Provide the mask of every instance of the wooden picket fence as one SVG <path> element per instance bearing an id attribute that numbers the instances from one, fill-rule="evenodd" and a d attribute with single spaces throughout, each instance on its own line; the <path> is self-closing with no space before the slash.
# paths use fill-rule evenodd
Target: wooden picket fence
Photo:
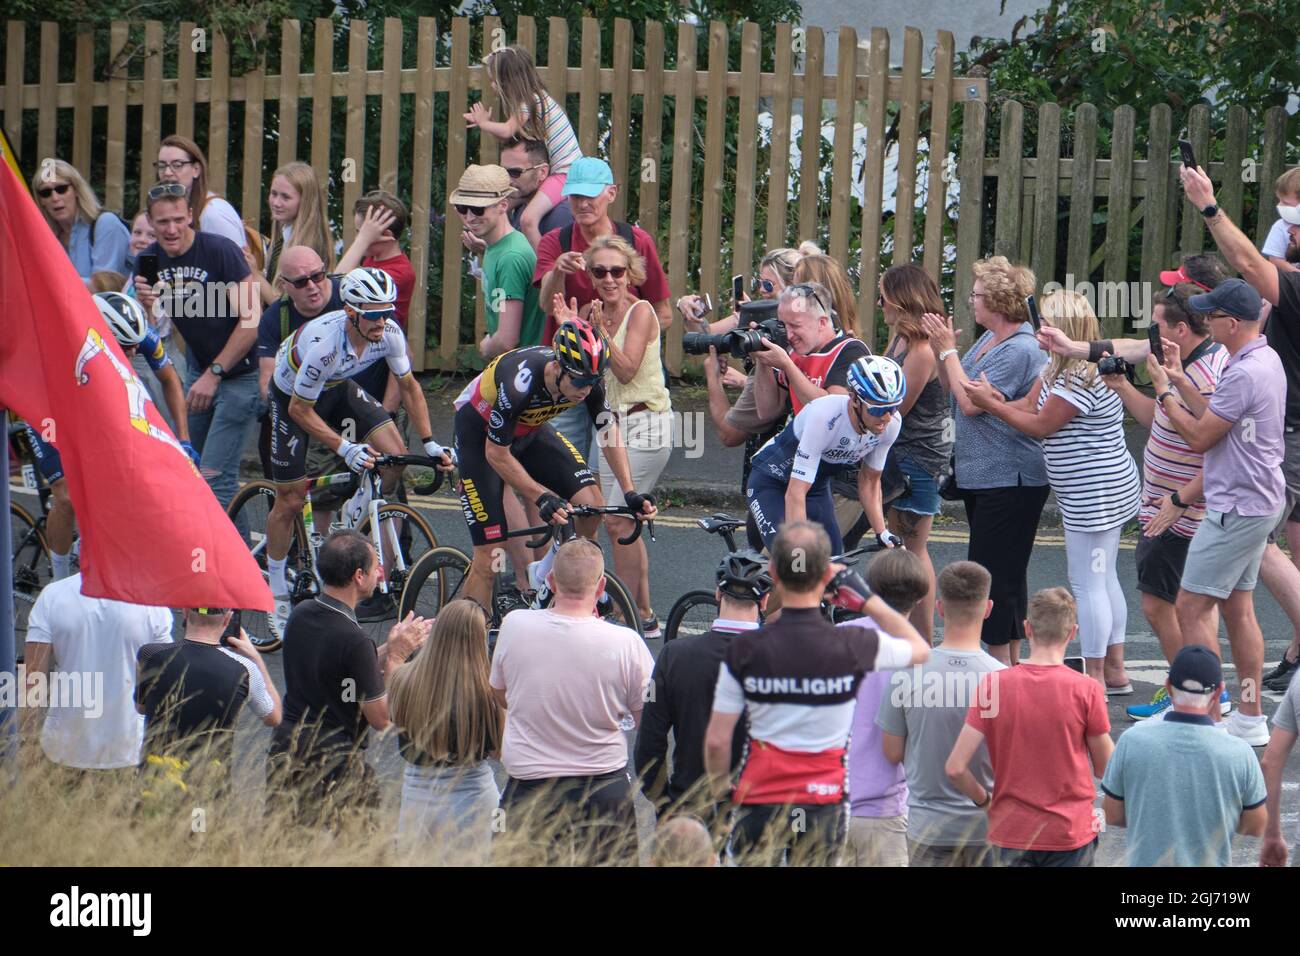
<path id="1" fill-rule="evenodd" d="M 897 114 L 899 128 L 898 208 L 912 208 L 917 194 L 917 143 L 924 138 L 937 156 L 948 152 L 950 104 L 987 97 L 986 81 L 953 77 L 954 43 L 950 32 L 938 32 L 933 73 L 923 76 L 921 31 L 906 30 L 902 70 L 890 71 L 888 31 L 873 29 L 863 72 L 855 30 L 838 30 L 838 72 L 824 74 L 825 37 L 820 29 L 781 25 L 766 40 L 752 21 L 739 26 L 740 63 L 728 63 L 730 26 L 710 23 L 703 67 L 694 24 L 677 24 L 675 69 L 665 69 L 665 25 L 647 21 L 639 48 L 629 20 L 614 21 L 612 49 L 602 50 L 599 24 L 589 17 L 582 22 L 581 62 L 568 63 L 569 25 L 561 18 L 548 19 L 549 62 L 538 66 L 550 91 L 575 117 L 582 151 L 607 157 L 620 183 L 637 182 L 638 208 L 629 211 L 625 187 L 613 212 L 658 236 L 674 297 L 698 289 L 719 297 L 722 264 L 749 274 L 764 249 L 822 236 L 831 254 L 848 263 L 854 180 L 864 177 L 860 267 L 860 312 L 872 317 L 881 236 L 886 116 Z M 128 178 L 151 184 L 158 140 L 173 131 L 196 138 L 207 150 L 213 188 L 239 200 L 246 219 L 262 210 L 272 142 L 276 165 L 307 158 L 322 178 L 343 178 L 344 240 L 353 238 L 352 203 L 365 187 L 377 185 L 410 199 L 412 225 L 409 253 L 420 281 L 408 321 L 412 342 L 424 342 L 427 324 L 441 321 L 437 348 L 416 357 L 422 367 L 455 369 L 482 333 L 481 291 L 474 341 L 461 334 L 463 252 L 456 213 L 446 204 L 440 238 L 428 227 L 434 176 L 442 177 L 444 197 L 469 162 L 495 162 L 499 144 L 483 135 L 477 156 L 471 156 L 464 114 L 474 90 L 490 109 L 495 105 L 479 57 L 503 39 L 536 51 L 538 23 L 521 16 L 514 37 L 505 38 L 498 18 L 452 20 L 448 37 L 430 17 L 418 19 L 415 63 L 402 62 L 403 22 L 393 18 L 376 25 L 353 19 L 348 30 L 347 69 L 301 73 L 303 27 L 293 19 L 279 24 L 279 73 L 230 76 L 230 47 L 218 32 L 207 37 L 205 52 L 188 43 L 196 25 L 181 23 L 173 75 L 164 75 L 164 25 L 113 23 L 108 48 L 114 61 L 129 42 L 144 42 L 143 66 L 97 81 L 93 34 L 77 33 L 75 78 L 63 82 L 58 74 L 60 36 L 57 24 L 41 24 L 39 82 L 27 82 L 25 23 L 8 22 L 1 99 L 4 125 L 20 151 L 23 113 L 38 110 L 35 157 L 64 155 L 81 171 L 104 166 L 101 194 L 109 208 L 121 209 Z M 925 267 L 937 277 L 941 267 L 945 187 L 940 164 L 930 164 L 923 235 L 914 235 L 913 216 L 895 217 L 894 244 L 903 260 L 923 245 Z M 798 175 L 804 187 L 790 204 L 792 125 L 796 100 L 807 117 L 833 113 L 835 127 L 831 168 L 820 168 L 821 122 L 803 125 Z M 227 181 L 232 103 L 243 103 L 242 169 L 260 172 L 235 184 Z M 278 104 L 278 116 L 296 116 L 303 100 L 311 102 L 312 141 L 299 143 L 296 123 L 281 124 L 273 140 L 264 126 L 268 104 Z M 341 162 L 372 149 L 378 138 L 379 182 L 337 176 Z M 770 166 L 764 195 L 757 189 L 760 102 L 771 119 Z M 327 19 L 315 22 L 313 63 L 334 63 L 334 24 Z M 139 168 L 125 169 L 128 111 L 139 110 Z M 414 102 L 413 151 L 398 155 L 402 100 Z M 673 123 L 646 123 L 635 153 L 628 132 L 633 108 L 643 117 L 663 117 L 671 100 Z M 425 282 L 441 257 L 441 302 L 427 302 Z M 331 123 L 346 124 L 344 156 L 330 155 Z M 681 368 L 680 322 L 667 341 L 670 368 Z M 367 97 L 383 99 L 379 129 L 366 128 Z M 723 221 L 724 171 L 734 182 L 734 215 Z M 867 127 L 864 161 L 854 155 L 854 116 Z M 446 129 L 433 129 L 435 97 L 447 96 Z M 366 69 L 370 46 L 382 34 L 382 68 Z M 59 110 L 73 112 L 70 143 L 57 134 Z M 702 147 L 696 138 L 695 109 L 698 99 L 707 103 Z M 755 209 L 767 203 L 766 235 L 755 235 Z M 195 128 L 195 104 L 209 104 L 206 132 Z M 829 203 L 819 208 L 817 182 L 829 174 Z M 738 138 L 726 141 L 728 110 L 738 117 Z M 692 196 L 693 172 L 703 164 L 703 193 Z M 933 103 L 931 129 L 918 128 L 925 103 Z M 91 138 L 97 114 L 106 115 L 105 136 Z M 670 157 L 673 176 L 664 183 L 657 171 Z M 761 55 L 771 51 L 773 72 L 760 71 Z M 163 128 L 164 107 L 174 106 L 174 123 Z M 665 191 L 670 204 L 667 222 L 659 222 Z M 687 274 L 697 256 L 698 274 Z"/>
<path id="2" fill-rule="evenodd" d="M 1081 104 L 1075 113 L 1071 157 L 1062 158 L 1061 108 L 1055 103 L 1042 103 L 1037 110 L 1037 142 L 1034 156 L 1025 157 L 1025 105 L 1012 101 L 1000 106 L 999 155 L 986 156 L 987 106 L 982 102 L 966 103 L 960 169 L 961 188 L 953 299 L 959 318 L 969 327 L 970 264 L 991 251 L 984 246 L 983 213 L 989 205 L 995 207 L 993 253 L 1030 265 L 1041 284 L 1073 276 L 1075 282 L 1156 282 L 1159 270 L 1173 267 L 1178 255 L 1203 251 L 1207 232 L 1202 217 L 1183 196 L 1177 175 L 1181 164 L 1176 145 L 1183 125 L 1176 127 L 1170 106 L 1162 104 L 1151 109 L 1143 159 L 1134 140 L 1136 113 L 1131 107 L 1118 107 L 1111 123 L 1111 157 L 1097 157 L 1098 112 L 1092 104 Z M 1249 230 L 1251 223 L 1243 220 L 1247 199 L 1257 245 L 1261 245 L 1275 220 L 1273 184 L 1297 152 L 1295 143 L 1287 144 L 1287 113 L 1280 107 L 1269 108 L 1254 128 L 1246 109 L 1236 105 L 1227 111 L 1221 162 L 1200 162 L 1215 183 L 1220 205 L 1236 223 Z M 1210 110 L 1198 103 L 1182 119 L 1198 158 L 1211 156 Z M 1106 334 L 1122 335 L 1123 316 L 1102 316 Z M 1135 277 L 1131 267 L 1135 242 L 1140 250 L 1140 270 Z M 1062 237 L 1067 247 L 1063 263 L 1057 263 Z M 985 189 L 995 190 L 995 202 L 986 201 Z M 1099 211 L 1105 216 L 1099 231 L 1094 219 Z M 1093 247 L 1097 230 L 1102 234 L 1100 245 Z M 1068 199 L 1068 214 L 1061 207 L 1062 198 Z"/>

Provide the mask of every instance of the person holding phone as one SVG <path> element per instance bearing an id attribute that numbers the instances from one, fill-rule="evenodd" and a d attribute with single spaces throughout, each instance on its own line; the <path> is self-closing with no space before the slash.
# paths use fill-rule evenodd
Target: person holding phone
<path id="1" fill-rule="evenodd" d="M 976 407 L 1041 443 L 1049 481 L 1059 504 L 1064 528 L 1068 578 L 1078 608 L 1079 636 L 1087 674 L 1104 685 L 1107 695 L 1128 695 L 1134 691 L 1125 671 L 1123 654 L 1128 607 L 1118 575 L 1118 551 L 1123 525 L 1138 513 L 1140 483 L 1137 468 L 1125 444 L 1122 401 L 1101 380 L 1095 365 L 1054 355 L 1035 386 L 1021 401 L 1007 401 L 988 381 L 986 373 L 966 386 L 966 396 Z M 1087 299 L 1075 291 L 1058 290 L 1044 298 L 1041 321 L 1064 330 L 1071 338 L 1093 339 L 1099 335 L 1098 321 Z"/>

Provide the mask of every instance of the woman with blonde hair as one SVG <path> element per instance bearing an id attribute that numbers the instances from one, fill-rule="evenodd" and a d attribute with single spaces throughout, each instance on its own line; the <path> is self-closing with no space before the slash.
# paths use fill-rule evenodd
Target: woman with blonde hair
<path id="1" fill-rule="evenodd" d="M 824 286 L 831 292 L 832 306 L 836 314 L 836 329 L 854 337 L 858 336 L 858 318 L 855 293 L 846 271 L 840 263 L 827 254 L 817 253 L 802 255 L 794 269 L 794 283 L 815 282 Z"/>
<path id="2" fill-rule="evenodd" d="M 967 394 L 970 387 L 984 376 L 1008 402 L 1023 398 L 1035 387 L 1045 362 L 1028 319 L 1025 298 L 1035 290 L 1033 271 L 997 256 L 973 264 L 974 283 L 969 299 L 976 322 L 987 330 L 959 360 L 952 321 L 939 313 L 927 313 L 921 322 L 937 359 L 940 381 L 952 396 L 955 443 L 950 495 L 963 499 L 970 529 L 967 559 L 980 563 L 991 573 L 993 609 L 983 624 L 982 638 L 992 656 L 1009 665 L 1017 660 L 1028 606 L 1027 570 L 1041 513 L 1049 492 L 1040 441 L 1023 433 L 976 405 Z"/>
<path id="3" fill-rule="evenodd" d="M 489 683 L 486 619 L 481 605 L 464 599 L 449 602 L 437 617 L 427 641 L 413 659 L 400 666 L 391 677 L 389 690 L 392 722 L 399 729 L 399 751 L 405 763 L 401 801 L 396 836 L 400 852 L 424 855 L 437 852 L 441 862 L 464 865 L 489 861 L 492 816 L 500 797 L 488 759 L 500 753 L 505 717 Z"/>
<path id="4" fill-rule="evenodd" d="M 264 281 L 259 283 L 264 305 L 269 305 L 279 297 L 276 284 L 281 253 L 291 245 L 307 246 L 317 253 L 328 272 L 332 269 L 334 261 L 334 238 L 328 216 L 326 197 L 313 168 L 305 162 L 293 161 L 275 170 L 268 195 L 268 205 L 272 219 L 272 233 L 262 274 Z"/>
<path id="5" fill-rule="evenodd" d="M 1064 527 L 1069 581 L 1078 607 L 1079 638 L 1088 675 L 1102 683 L 1108 696 L 1133 693 L 1125 671 L 1123 652 L 1127 614 L 1126 599 L 1117 574 L 1118 547 L 1123 525 L 1139 513 L 1140 477 L 1125 442 L 1123 404 L 1118 394 L 1104 383 L 1094 364 L 1053 354 L 1037 385 L 1021 401 L 1004 401 L 984 376 L 967 386 L 967 395 L 976 406 L 1034 439 L 1041 439 L 1050 484 L 1060 507 Z M 1061 330 L 1073 340 L 1091 341 L 1101 338 L 1098 321 L 1088 300 L 1075 291 L 1057 290 L 1044 298 L 1041 308 L 1043 322 Z"/>
<path id="6" fill-rule="evenodd" d="M 949 404 L 939 380 L 935 357 L 923 328 L 922 315 L 943 312 L 944 306 L 937 283 L 923 268 L 911 263 L 889 267 L 880 278 L 878 304 L 891 335 L 884 354 L 902 366 L 908 388 L 899 412 L 903 417 L 901 430 L 892 447 L 891 457 L 911 484 L 907 493 L 891 502 L 888 517 L 889 528 L 902 537 L 906 549 L 922 559 L 929 583 L 928 591 L 910 612 L 913 625 L 928 639 L 932 636 L 935 599 L 935 572 L 928 553 L 928 538 L 934 518 L 942 510 L 937 482 L 949 464 L 953 444 Z"/>
<path id="7" fill-rule="evenodd" d="M 129 261 L 130 233 L 124 223 L 113 213 L 103 210 L 93 190 L 75 167 L 60 159 L 45 159 L 30 184 L 33 197 L 50 227 L 65 249 L 83 283 L 90 289 L 92 275 L 99 271 L 130 272 Z"/>
<path id="8" fill-rule="evenodd" d="M 583 253 L 597 298 L 581 310 L 580 316 L 605 333 L 609 342 L 610 366 L 605 375 L 606 398 L 614 413 L 626 450 L 633 485 L 642 495 L 651 493 L 671 454 L 673 431 L 672 405 L 661 369 L 659 324 L 652 304 L 631 291 L 645 280 L 645 260 L 630 244 L 614 234 L 597 238 Z M 633 591 L 647 638 L 659 637 L 659 623 L 651 605 L 646 548 L 643 537 L 626 546 L 616 543 L 633 532 L 632 518 L 610 515 L 604 521 L 613 546 L 615 566 L 619 576 Z M 616 502 L 622 497 L 603 445 L 599 442 L 601 492 L 607 502 Z M 555 318 L 562 322 L 573 314 L 557 309 Z"/>
<path id="9" fill-rule="evenodd" d="M 189 190 L 190 206 L 195 230 L 223 236 L 236 244 L 248 256 L 247 233 L 238 213 L 230 203 L 208 188 L 208 168 L 205 154 L 193 140 L 175 133 L 163 138 L 159 147 L 158 160 L 154 165 L 161 182 L 179 182 Z"/>

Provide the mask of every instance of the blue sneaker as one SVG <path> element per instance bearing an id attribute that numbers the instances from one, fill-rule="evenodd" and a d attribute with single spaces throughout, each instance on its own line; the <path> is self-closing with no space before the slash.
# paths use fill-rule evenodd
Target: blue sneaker
<path id="1" fill-rule="evenodd" d="M 1227 716 L 1232 710 L 1232 704 L 1229 692 L 1225 687 L 1220 696 L 1220 710 L 1221 716 Z"/>
<path id="2" fill-rule="evenodd" d="M 1126 708 L 1126 714 L 1130 720 L 1138 721 L 1148 719 L 1160 715 L 1171 706 L 1172 702 L 1165 688 L 1161 687 L 1155 692 L 1150 703 L 1145 705 L 1136 705 Z"/>

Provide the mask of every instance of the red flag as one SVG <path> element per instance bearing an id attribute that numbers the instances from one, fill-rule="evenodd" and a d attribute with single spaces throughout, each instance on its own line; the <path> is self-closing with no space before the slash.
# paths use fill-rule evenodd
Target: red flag
<path id="1" fill-rule="evenodd" d="M 248 548 L 148 397 L 58 241 L 23 184 L 8 166 L 0 163 L 0 384 L 0 404 L 14 410 L 59 450 L 78 522 L 83 592 L 88 596 L 170 607 L 231 607 L 271 611 L 273 604 L 269 588 Z"/>

